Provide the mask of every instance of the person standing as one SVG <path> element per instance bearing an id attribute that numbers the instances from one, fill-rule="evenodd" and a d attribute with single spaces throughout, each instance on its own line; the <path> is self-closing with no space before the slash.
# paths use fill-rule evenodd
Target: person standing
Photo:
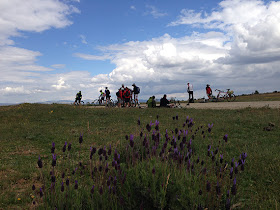
<path id="1" fill-rule="evenodd" d="M 108 88 L 109 87 L 105 87 L 105 91 L 106 103 L 107 107 L 109 105 L 110 99 L 111 95 L 110 97 L 110 92 Z"/>
<path id="2" fill-rule="evenodd" d="M 132 86 L 133 86 L 134 101 L 135 105 L 134 103 L 135 107 L 136 107 L 137 104 L 139 107 L 138 95 L 140 92 L 140 88 L 139 87 L 135 85 L 135 84 L 134 82 Z"/>
<path id="3" fill-rule="evenodd" d="M 187 105 L 189 105 L 189 103 L 193 103 L 194 102 L 193 95 L 193 85 L 189 83 L 187 83 L 187 91 L 189 94 L 189 100 Z"/>
<path id="4" fill-rule="evenodd" d="M 208 97 L 208 99 L 211 99 L 212 97 L 212 90 L 209 84 L 207 84 L 206 87 L 206 93 Z"/>
<path id="5" fill-rule="evenodd" d="M 125 107 L 129 107 L 130 105 L 130 101 L 131 93 L 128 87 L 126 87 L 124 91 L 124 95 Z"/>

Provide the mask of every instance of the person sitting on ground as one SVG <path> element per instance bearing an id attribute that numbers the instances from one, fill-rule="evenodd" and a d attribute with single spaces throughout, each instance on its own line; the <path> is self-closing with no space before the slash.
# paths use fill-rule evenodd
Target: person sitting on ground
<path id="1" fill-rule="evenodd" d="M 99 103 L 100 104 L 102 104 L 104 101 L 105 93 L 101 90 L 100 89 Z"/>
<path id="2" fill-rule="evenodd" d="M 124 91 L 124 97 L 125 103 L 125 107 L 129 107 L 130 105 L 130 101 L 131 93 L 128 87 L 126 87 Z"/>
<path id="3" fill-rule="evenodd" d="M 164 94 L 163 98 L 160 99 L 160 107 L 169 107 L 167 108 L 171 107 L 169 105 L 170 103 L 168 99 L 167 100 L 167 96 L 168 95 Z"/>
<path id="4" fill-rule="evenodd" d="M 153 97 L 150 97 L 146 103 L 147 103 L 149 109 L 150 108 L 155 108 L 156 106 L 155 96 L 151 96 Z"/>
<path id="5" fill-rule="evenodd" d="M 74 104 L 76 104 L 80 105 L 82 97 L 81 91 L 79 91 L 76 95 L 76 96 Z"/>
<path id="6" fill-rule="evenodd" d="M 207 84 L 206 87 L 206 93 L 209 99 L 213 98 L 212 97 L 212 90 L 209 84 Z"/>
<path id="7" fill-rule="evenodd" d="M 110 96 L 111 98 L 110 93 L 110 92 L 108 88 L 109 87 L 105 87 L 105 90 L 106 102 L 107 107 L 110 101 Z"/>

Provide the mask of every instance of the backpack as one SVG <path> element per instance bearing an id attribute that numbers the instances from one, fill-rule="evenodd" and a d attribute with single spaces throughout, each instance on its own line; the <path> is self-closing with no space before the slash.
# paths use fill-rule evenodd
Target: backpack
<path id="1" fill-rule="evenodd" d="M 128 91 L 129 90 L 125 91 L 125 96 L 128 97 L 130 96 L 130 92 Z"/>
<path id="2" fill-rule="evenodd" d="M 120 94 L 118 90 L 116 93 L 117 98 L 118 97 L 120 97 Z"/>
<path id="3" fill-rule="evenodd" d="M 135 87 L 135 94 L 139 94 L 140 92 L 140 88 L 139 87 Z"/>

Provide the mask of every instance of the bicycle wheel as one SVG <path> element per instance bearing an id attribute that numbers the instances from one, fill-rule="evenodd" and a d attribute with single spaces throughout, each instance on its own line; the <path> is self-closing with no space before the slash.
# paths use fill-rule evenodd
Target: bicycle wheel
<path id="1" fill-rule="evenodd" d="M 228 102 L 230 102 L 235 101 L 236 97 L 234 94 L 227 95 L 227 98 L 226 98 Z"/>

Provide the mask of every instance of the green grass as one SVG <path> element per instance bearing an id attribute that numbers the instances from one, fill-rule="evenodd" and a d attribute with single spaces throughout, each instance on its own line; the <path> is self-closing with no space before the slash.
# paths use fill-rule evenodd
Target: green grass
<path id="1" fill-rule="evenodd" d="M 248 156 L 242 178 L 238 184 L 238 199 L 236 203 L 243 209 L 275 209 L 280 206 L 280 173 L 280 144 L 279 140 L 280 132 L 280 112 L 276 109 L 269 109 L 217 110 L 171 109 L 97 109 L 86 107 L 76 107 L 68 105 L 54 105 L 22 104 L 17 106 L 0 107 L 0 134 L 0 140 L 1 144 L 0 151 L 0 209 L 32 208 L 31 187 L 34 182 L 37 188 L 41 183 L 40 176 L 37 166 L 38 154 L 42 157 L 44 163 L 51 164 L 51 144 L 55 141 L 58 154 L 61 151 L 65 141 L 72 142 L 73 151 L 78 150 L 79 146 L 78 139 L 82 132 L 84 140 L 82 146 L 81 156 L 88 157 L 90 145 L 97 147 L 112 144 L 112 147 L 124 148 L 126 144 L 125 135 L 133 134 L 138 135 L 139 128 L 136 123 L 139 117 L 143 126 L 151 121 L 155 121 L 157 115 L 159 116 L 160 126 L 162 133 L 167 129 L 174 129 L 178 125 L 171 119 L 178 114 L 180 125 L 188 115 L 195 119 L 195 125 L 202 125 L 206 127 L 208 123 L 214 123 L 213 132 L 211 138 L 215 141 L 221 140 L 226 132 L 229 136 L 229 142 L 227 146 L 227 157 L 238 157 L 240 153 L 247 152 Z M 270 122 L 274 123 L 275 127 L 270 131 L 263 130 Z M 203 142 L 200 147 L 204 148 L 210 142 Z M 139 170 L 148 167 L 139 165 Z"/>

